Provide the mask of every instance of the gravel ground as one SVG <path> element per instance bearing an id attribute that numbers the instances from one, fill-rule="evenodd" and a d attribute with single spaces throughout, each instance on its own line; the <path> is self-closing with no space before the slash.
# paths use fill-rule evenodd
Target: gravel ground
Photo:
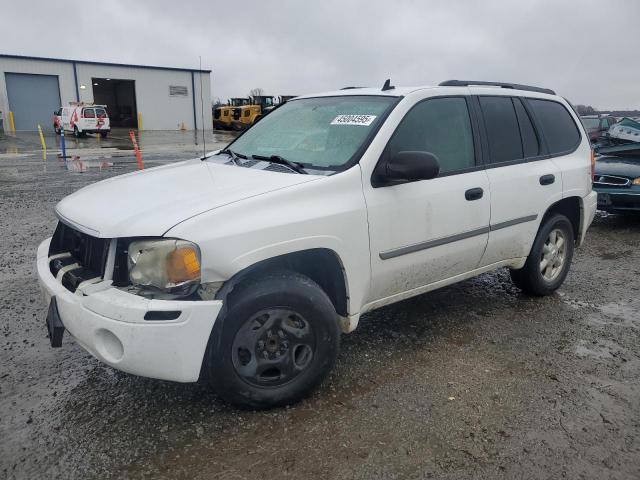
<path id="1" fill-rule="evenodd" d="M 577 252 L 569 277 L 558 293 L 546 299 L 521 296 L 504 269 L 364 315 L 356 332 L 344 336 L 337 369 L 312 397 L 293 407 L 265 412 L 243 411 L 227 406 L 203 387 L 151 380 L 122 373 L 102 365 L 66 336 L 61 349 L 50 349 L 44 326 L 45 309 L 35 275 L 35 254 L 38 243 L 54 231 L 54 203 L 82 186 L 136 168 L 124 134 L 105 141 L 89 138 L 71 146 L 81 158 L 64 163 L 51 154 L 44 163 L 31 137 L 0 138 L 0 228 L 3 234 L 0 262 L 0 477 L 9 479 L 58 478 L 246 479 L 251 478 L 353 479 L 474 478 L 604 478 L 627 479 L 640 477 L 640 281 L 640 219 L 599 215 L 588 234 L 586 245 Z M 146 134 L 144 143 L 146 167 L 196 155 L 192 133 Z M 207 143 L 220 145 L 229 140 L 229 134 L 213 134 Z"/>

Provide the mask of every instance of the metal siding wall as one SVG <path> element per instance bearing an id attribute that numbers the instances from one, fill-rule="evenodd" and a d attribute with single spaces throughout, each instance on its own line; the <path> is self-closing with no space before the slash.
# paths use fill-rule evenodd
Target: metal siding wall
<path id="1" fill-rule="evenodd" d="M 66 105 L 71 101 L 75 101 L 75 89 L 74 84 L 72 63 L 49 61 L 14 59 L 0 57 L 0 110 L 3 114 L 5 130 L 8 129 L 8 119 L 9 105 L 6 85 L 5 80 L 5 73 L 22 73 L 33 74 L 54 75 L 58 76 L 58 81 L 60 92 L 60 97 L 62 105 Z"/>
<path id="2" fill-rule="evenodd" d="M 137 110 L 142 113 L 144 130 L 176 130 L 183 121 L 187 129 L 193 129 L 193 93 L 195 97 L 198 128 L 202 128 L 201 123 L 199 84 L 199 73 L 195 72 L 195 92 L 192 92 L 190 71 L 161 70 L 149 68 L 127 67 L 85 64 L 78 62 L 77 67 L 78 84 L 87 87 L 79 90 L 80 101 L 93 102 L 92 77 L 129 79 L 135 81 Z M 68 62 L 16 59 L 0 57 L 0 107 L 7 129 L 9 105 L 4 76 L 5 72 L 57 75 L 59 79 L 60 94 L 62 106 L 76 100 L 73 68 L 73 64 Z M 211 129 L 211 104 L 210 75 L 203 72 L 202 77 L 205 128 Z M 169 85 L 187 86 L 189 94 L 187 97 L 169 97 Z"/>
<path id="3" fill-rule="evenodd" d="M 193 113 L 191 77 L 191 72 L 187 71 L 157 70 L 144 68 L 106 66 L 77 63 L 78 83 L 87 87 L 80 90 L 80 100 L 87 102 L 93 102 L 93 91 L 92 78 L 107 78 L 129 80 L 135 80 L 136 104 L 138 112 L 142 113 L 143 129 L 148 130 L 178 130 L 183 122 L 186 128 L 190 130 L 194 128 L 193 121 Z M 205 127 L 210 128 L 211 114 L 207 115 L 210 110 L 211 100 L 209 74 L 202 74 L 205 111 Z M 185 97 L 169 97 L 169 85 L 177 85 L 187 87 L 189 94 Z M 196 84 L 196 97 L 198 128 L 201 128 L 199 84 L 198 72 L 195 76 Z"/>
<path id="4" fill-rule="evenodd" d="M 196 116 L 197 116 L 198 128 L 202 128 L 202 117 L 201 113 L 202 111 L 200 97 L 200 74 L 202 78 L 202 105 L 204 108 L 204 128 L 208 130 L 213 130 L 212 119 L 212 110 L 210 74 L 194 72 L 195 90 Z"/>

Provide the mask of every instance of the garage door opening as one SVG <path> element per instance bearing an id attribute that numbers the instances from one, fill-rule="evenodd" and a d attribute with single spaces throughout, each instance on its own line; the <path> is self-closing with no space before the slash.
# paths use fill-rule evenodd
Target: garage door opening
<path id="1" fill-rule="evenodd" d="M 92 78 L 94 103 L 97 104 L 106 105 L 110 121 L 111 127 L 137 128 L 137 112 L 135 90 L 135 82 L 132 80 L 127 80 L 104 78 Z"/>

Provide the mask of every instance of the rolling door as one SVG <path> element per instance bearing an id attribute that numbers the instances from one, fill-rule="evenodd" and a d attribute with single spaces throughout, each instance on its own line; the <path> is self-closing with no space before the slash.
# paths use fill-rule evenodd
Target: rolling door
<path id="1" fill-rule="evenodd" d="M 61 106 L 58 76 L 14 73 L 6 73 L 5 78 L 10 110 L 13 111 L 16 131 L 30 131 L 37 130 L 38 123 L 45 130 L 53 131 L 53 112 Z"/>

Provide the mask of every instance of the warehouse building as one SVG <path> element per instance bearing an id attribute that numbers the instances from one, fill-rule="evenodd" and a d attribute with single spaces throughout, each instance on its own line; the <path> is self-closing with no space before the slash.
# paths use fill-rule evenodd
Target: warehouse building
<path id="1" fill-rule="evenodd" d="M 138 128 L 150 130 L 202 129 L 211 127 L 211 113 L 210 70 L 205 70 L 95 62 L 75 60 L 9 55 L 0 54 L 0 105 L 5 131 L 14 126 L 16 131 L 36 130 L 38 125 L 47 130 L 53 130 L 52 117 L 55 110 L 72 102 L 106 104 L 112 127 Z"/>

